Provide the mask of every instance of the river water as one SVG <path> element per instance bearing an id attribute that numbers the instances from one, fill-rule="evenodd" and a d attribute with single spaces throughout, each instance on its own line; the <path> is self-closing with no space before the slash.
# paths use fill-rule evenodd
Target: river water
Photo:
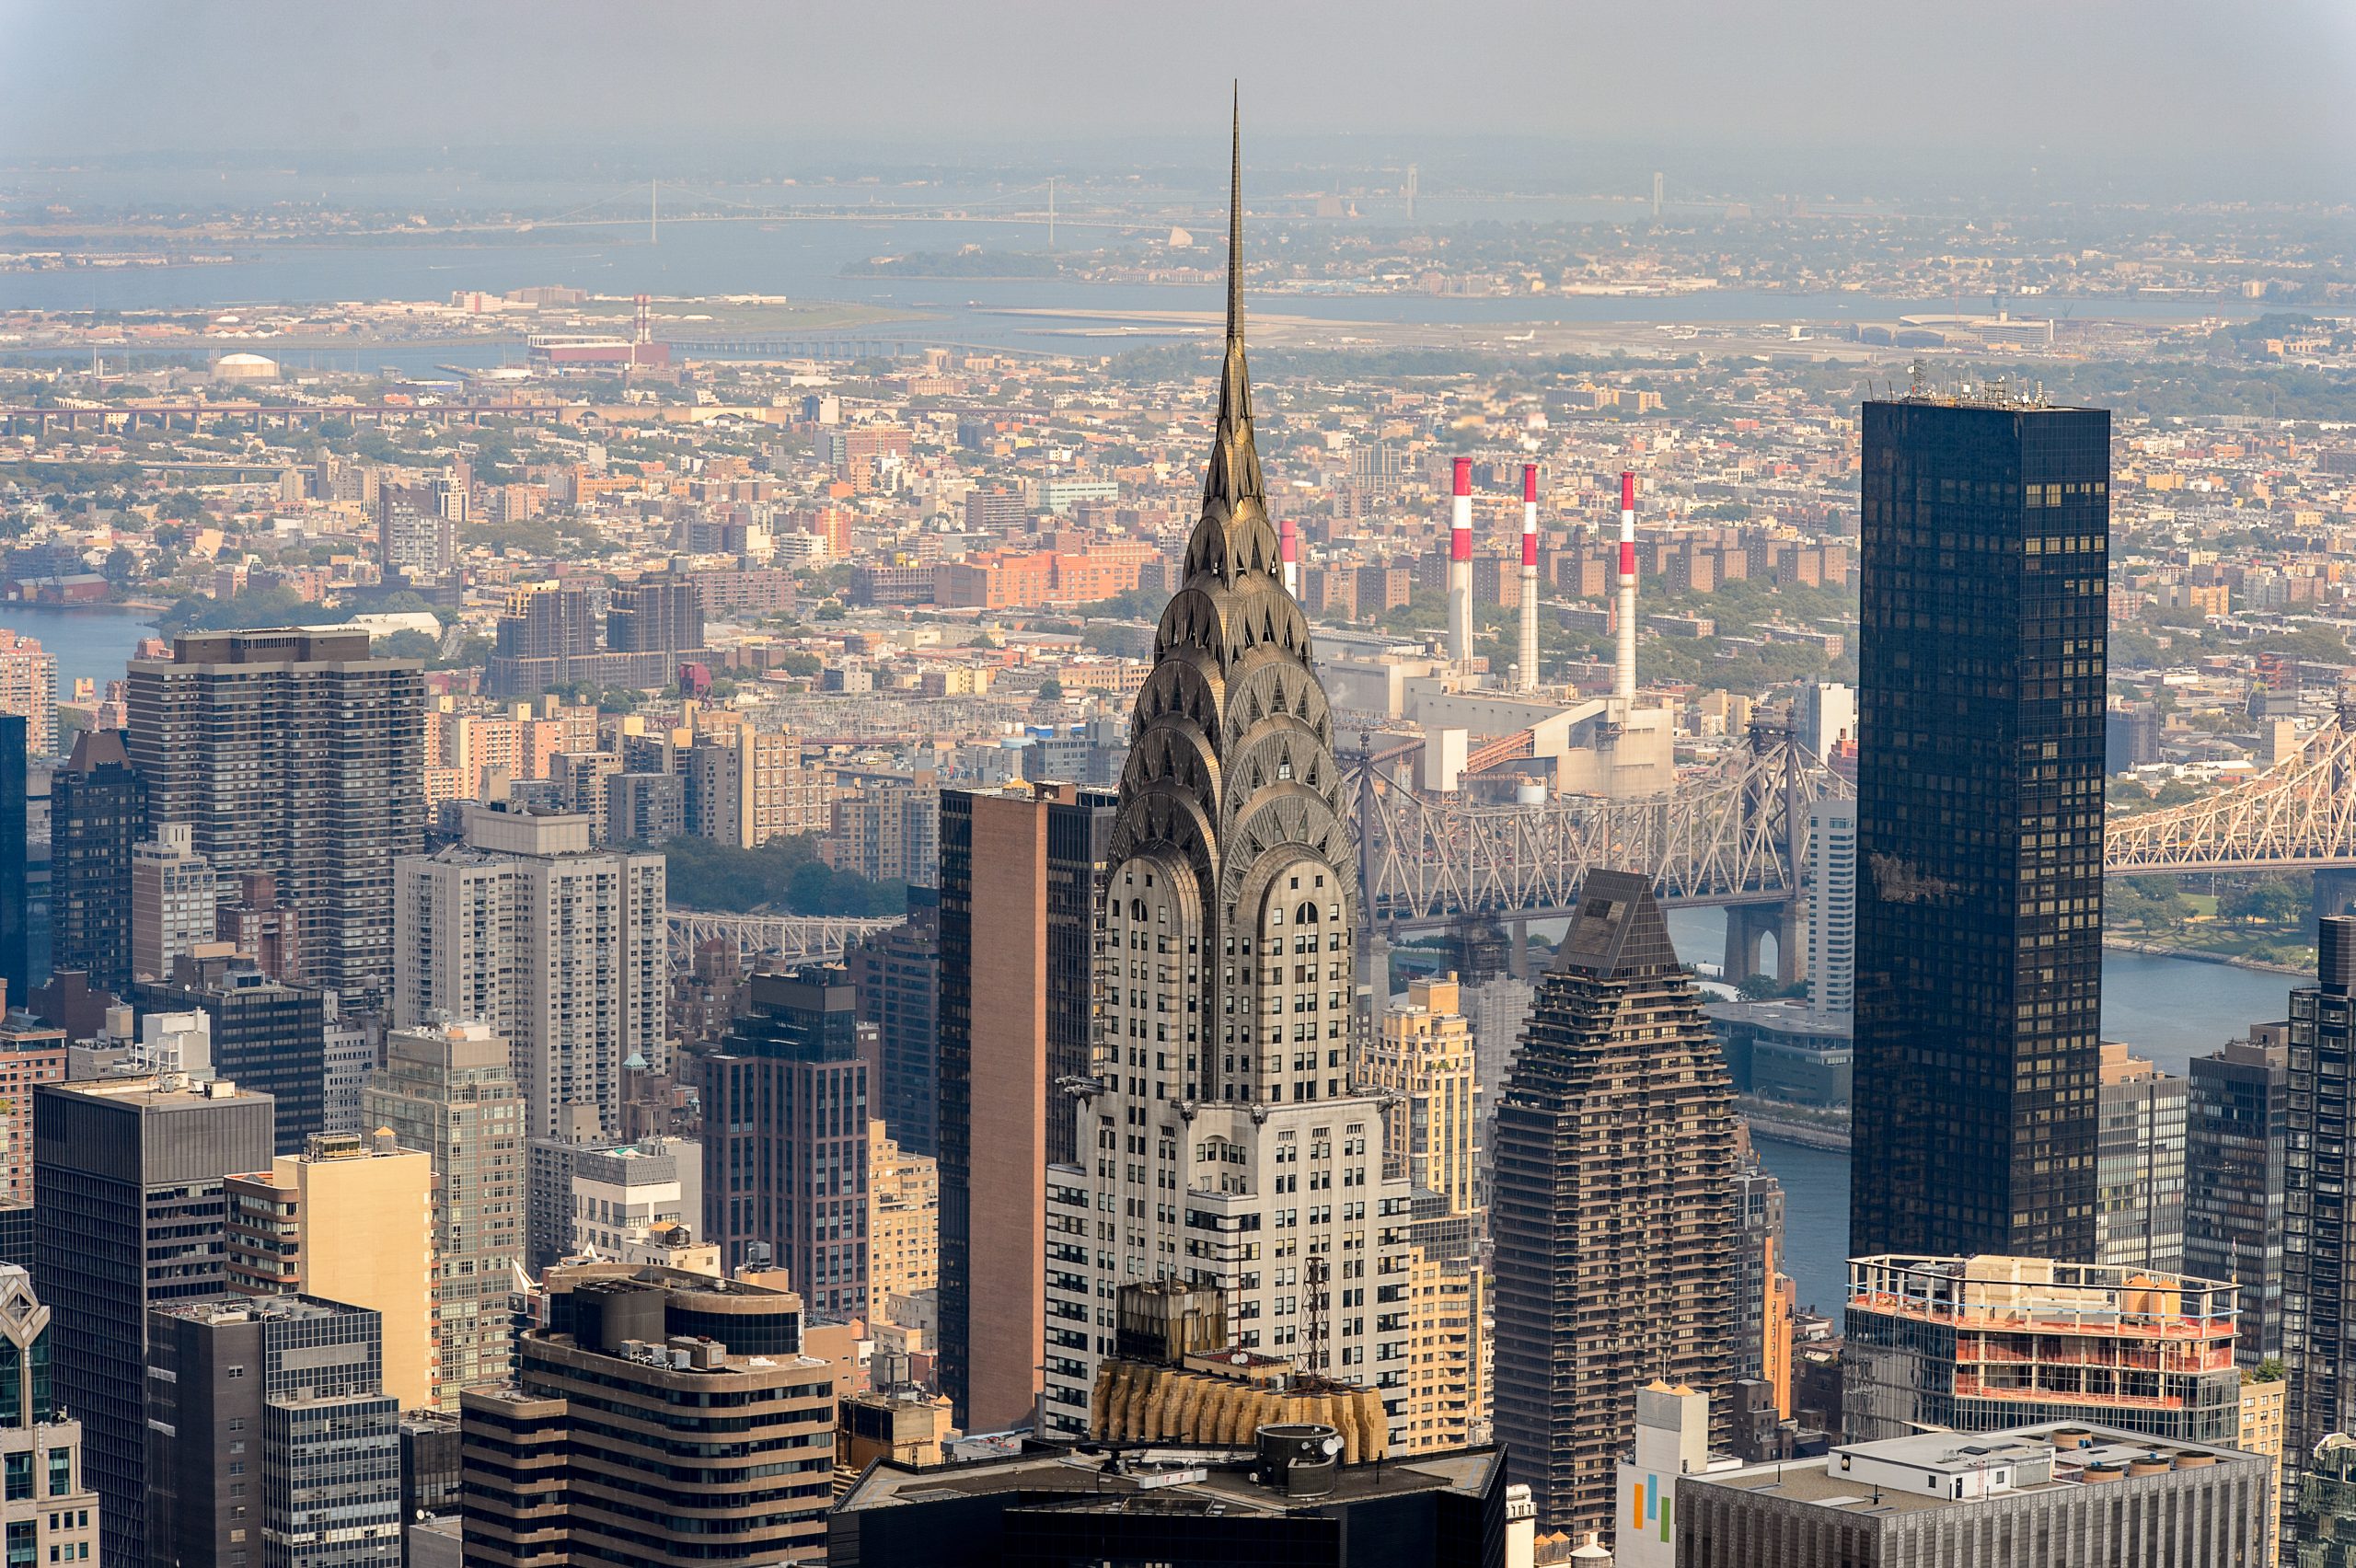
<path id="1" fill-rule="evenodd" d="M 139 640 L 154 632 L 148 613 L 112 605 L 64 607 L 0 604 L 0 628 L 36 639 L 57 659 L 60 696 L 69 694 L 75 677 L 91 677 L 102 693 L 108 681 L 123 679 L 124 666 Z"/>
<path id="2" fill-rule="evenodd" d="M 2189 960 L 2110 951 L 2104 962 L 2103 1035 L 2124 1043 L 2167 1072 L 2184 1075 L 2191 1059 L 2246 1032 L 2248 1024 L 2287 1017 L 2287 997 L 2299 978 Z M 1845 1292 L 1850 1170 L 1848 1155 L 1761 1137 L 1756 1144 L 1763 1161 L 1780 1179 L 1786 1193 L 1785 1267 L 1796 1282 L 1800 1304 L 1837 1315 Z M 1724 912 L 1684 908 L 1669 915 L 1672 934 L 1687 962 L 1716 963 L 1724 951 Z"/>
<path id="3" fill-rule="evenodd" d="M 561 283 L 608 295 L 642 292 L 669 296 L 756 294 L 867 305 L 893 312 L 898 320 L 839 334 L 1092 354 L 1178 339 L 1073 335 L 1108 330 L 1098 313 L 1191 311 L 1214 316 L 1224 308 L 1222 287 L 1094 283 L 1062 278 L 939 279 L 843 276 L 843 265 L 873 257 L 977 246 L 994 253 L 1049 250 L 1045 225 L 953 219 L 897 219 L 880 213 L 875 222 L 835 215 L 670 225 L 653 241 L 641 223 L 606 228 L 386 238 L 373 244 L 225 241 L 216 248 L 237 259 L 219 264 L 0 273 L 0 309 L 94 310 L 198 309 L 296 302 L 446 299 L 453 292 Z M 1470 329 L 1530 323 L 1832 323 L 1955 309 L 1957 300 L 1726 289 L 1665 296 L 1548 294 L 1457 298 L 1419 294 L 1318 294 L 1254 293 L 1253 309 L 1322 320 Z M 2078 316 L 2181 318 L 2252 313 L 2248 303 L 2177 296 L 2069 301 Z M 1059 244 L 1067 253 L 1161 236 L 1170 225 L 1161 219 L 1125 231 L 1066 233 Z M 520 345 L 439 351 L 440 362 L 473 365 L 520 356 Z M 363 349 L 359 364 L 411 367 L 407 359 Z M 1320 220 L 1268 218 L 1270 225 L 1321 227 Z M 1197 250 L 1207 266 L 1217 259 L 1207 243 Z M 270 352 L 267 340 L 242 345 Z"/>

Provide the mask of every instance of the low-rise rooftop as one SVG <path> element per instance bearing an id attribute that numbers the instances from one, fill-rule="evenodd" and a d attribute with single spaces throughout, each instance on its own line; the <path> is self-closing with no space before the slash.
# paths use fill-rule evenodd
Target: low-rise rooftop
<path id="1" fill-rule="evenodd" d="M 1437 1490 L 1481 1495 L 1505 1456 L 1498 1447 L 1467 1448 L 1335 1469 L 1332 1489 L 1311 1495 L 1290 1495 L 1283 1486 L 1254 1479 L 1259 1463 L 1230 1449 L 1179 1447 L 1131 1450 L 1114 1457 L 1066 1447 L 1032 1445 L 1017 1455 L 919 1468 L 882 1459 L 836 1505 L 838 1512 L 1014 1493 L 1026 1493 L 1026 1505 L 1128 1513 L 1201 1514 L 1237 1512 L 1275 1515 Z"/>
<path id="2" fill-rule="evenodd" d="M 2267 1458 L 2223 1447 L 2154 1439 L 2110 1428 L 2067 1423 L 2028 1426 L 1977 1435 L 1936 1431 L 1833 1448 L 1826 1458 L 1764 1463 L 1694 1478 L 1700 1484 L 1762 1493 L 1851 1514 L 1888 1516 L 2068 1488 L 2096 1485 L 2225 1464 L 2270 1465 Z"/>

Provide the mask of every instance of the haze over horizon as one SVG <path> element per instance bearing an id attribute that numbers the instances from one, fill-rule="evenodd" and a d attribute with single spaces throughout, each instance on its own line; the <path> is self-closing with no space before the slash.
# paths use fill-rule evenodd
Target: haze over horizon
<path id="1" fill-rule="evenodd" d="M 208 159 L 279 153 L 320 168 L 462 157 L 539 167 L 654 158 L 688 175 L 831 173 L 846 157 L 922 168 L 1012 163 L 1092 172 L 1195 159 L 1241 76 L 1250 155 L 1270 167 L 1422 159 L 1427 178 L 1602 189 L 1659 166 L 1699 187 L 1831 195 L 2006 191 L 2068 198 L 2345 201 L 2354 195 L 2356 9 L 2316 0 L 2250 9 L 2180 0 L 2050 6 L 2004 0 L 1939 9 L 1821 0 L 1772 7 L 1687 2 L 1623 8 L 1370 1 L 1348 11 L 1210 0 L 1180 15 L 1053 2 L 983 7 L 922 0 L 831 9 L 724 2 L 677 13 L 627 4 L 462 6 L 439 0 L 382 10 L 261 3 L 53 5 L 0 0 L 0 161 L 36 167 L 106 159 Z"/>

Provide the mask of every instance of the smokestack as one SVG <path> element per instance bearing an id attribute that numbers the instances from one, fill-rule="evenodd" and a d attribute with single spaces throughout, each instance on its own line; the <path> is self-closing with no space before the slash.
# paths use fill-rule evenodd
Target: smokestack
<path id="1" fill-rule="evenodd" d="M 1636 478 L 1633 472 L 1623 471 L 1621 477 L 1622 488 L 1621 534 L 1618 589 L 1618 628 L 1615 696 L 1623 718 L 1633 709 L 1636 688 L 1635 667 L 1635 611 L 1636 578 L 1634 532 Z"/>
<path id="2" fill-rule="evenodd" d="M 1537 490 L 1538 469 L 1535 464 L 1523 465 L 1523 516 L 1521 538 L 1519 687 L 1524 693 L 1536 690 L 1538 684 Z"/>
<path id="3" fill-rule="evenodd" d="M 1459 673 L 1469 673 L 1471 659 L 1471 581 L 1472 544 L 1471 458 L 1459 456 L 1454 463 L 1449 568 L 1447 578 L 1450 662 Z"/>
<path id="4" fill-rule="evenodd" d="M 1295 523 L 1289 517 L 1279 521 L 1280 557 L 1284 587 L 1288 595 L 1298 599 L 1299 594 L 1298 555 L 1298 539 Z"/>

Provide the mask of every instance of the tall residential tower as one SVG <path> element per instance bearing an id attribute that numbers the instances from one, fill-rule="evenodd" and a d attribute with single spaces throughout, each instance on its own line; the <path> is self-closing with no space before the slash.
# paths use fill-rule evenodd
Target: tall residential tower
<path id="1" fill-rule="evenodd" d="M 479 1021 L 390 1031 L 386 1040 L 385 1065 L 363 1094 L 366 1124 L 391 1129 L 401 1147 L 423 1151 L 432 1157 L 436 1401 L 444 1410 L 455 1409 L 463 1389 L 503 1383 L 512 1372 L 511 1293 L 522 1248 L 525 1198 L 525 1101 L 513 1077 L 509 1043 Z"/>
<path id="2" fill-rule="evenodd" d="M 2356 1150 L 2347 1134 L 2356 1107 L 2356 917 L 2336 916 L 2320 921 L 2317 984 L 2292 992 L 2289 1025 L 2281 1335 L 2290 1384 L 2283 1437 L 2289 1453 L 2310 1456 L 2327 1435 L 2356 1431 L 2356 1364 L 2345 1348 L 2356 1319 L 2356 1262 L 2350 1262 L 2347 1182 L 2356 1176 Z"/>
<path id="3" fill-rule="evenodd" d="M 1495 1430 L 1543 1520 L 1573 1529 L 1604 1529 L 1612 1516 L 1617 1459 L 1634 1440 L 1638 1389 L 1656 1378 L 1707 1396 L 1721 1446 L 1731 1428 L 1738 1262 L 1738 1158 L 1730 1078 L 1690 974 L 1679 962 L 1650 882 L 1642 873 L 1597 870 L 1584 880 L 1577 911 L 1545 976 L 1496 1115 L 1491 1211 L 1496 1280 Z"/>
<path id="4" fill-rule="evenodd" d="M 382 995 L 393 977 L 393 861 L 422 847 L 424 824 L 422 674 L 418 661 L 374 658 L 365 631 L 283 628 L 195 634 L 178 639 L 170 660 L 133 660 L 127 668 L 128 753 L 147 788 L 148 822 L 189 824 L 194 852 L 205 858 L 229 894 L 246 872 L 267 871 L 296 917 L 308 981 L 350 999 Z"/>
<path id="5" fill-rule="evenodd" d="M 509 1041 L 535 1136 L 554 1136 L 565 1126 L 569 1108 L 584 1108 L 608 1135 L 620 1133 L 623 1068 L 664 1066 L 668 974 L 665 864 L 663 855 L 594 848 L 589 817 L 468 806 L 465 842 L 432 855 L 405 858 L 393 866 L 397 940 L 392 1017 L 400 1028 L 429 1026 L 442 1019 L 482 1020 Z"/>
<path id="6" fill-rule="evenodd" d="M 1918 395 L 1865 404 L 1856 912 L 1855 1090 L 1850 1252 L 2013 1253 L 2080 1261 L 2095 1257 L 2109 448 L 2108 410 L 2054 408 L 1996 392 L 1959 398 Z"/>

